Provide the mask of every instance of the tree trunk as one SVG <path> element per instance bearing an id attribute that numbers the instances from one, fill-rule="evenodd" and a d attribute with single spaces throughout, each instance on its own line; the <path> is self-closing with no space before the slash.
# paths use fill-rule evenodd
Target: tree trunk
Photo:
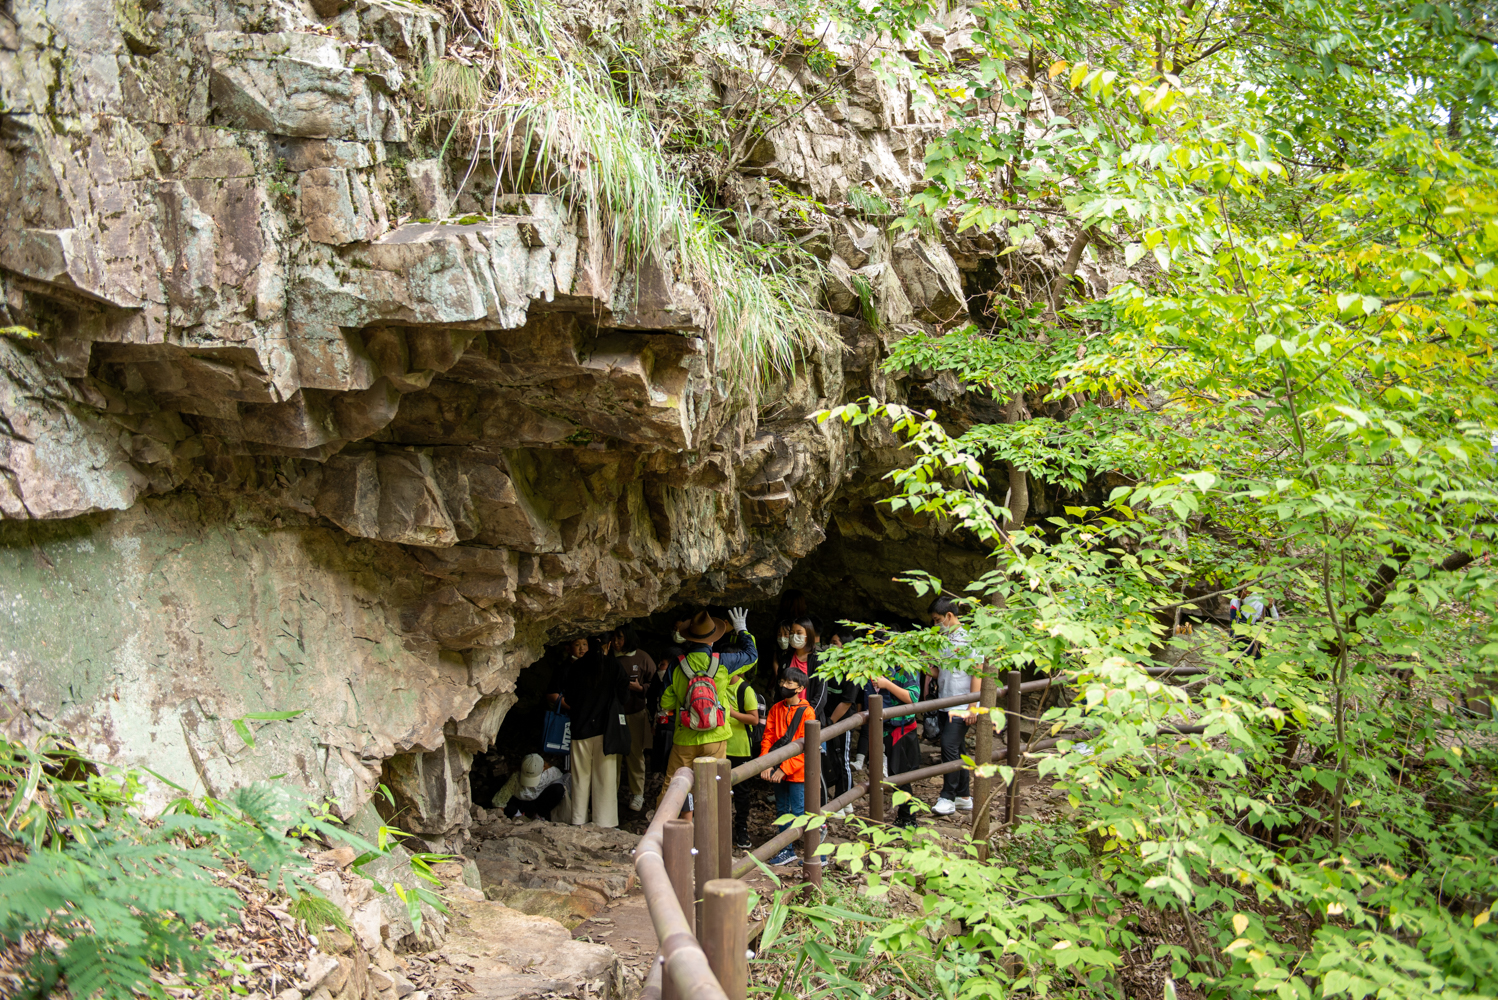
<path id="1" fill-rule="evenodd" d="M 1067 256 L 1060 274 L 1050 284 L 1050 304 L 1052 312 L 1059 317 L 1063 293 L 1068 283 L 1073 281 L 1085 249 L 1092 237 L 1092 230 L 1090 226 L 1077 234 L 1069 248 Z"/>
<path id="2" fill-rule="evenodd" d="M 1023 526 L 1029 505 L 1028 471 L 1018 467 L 1012 462 L 1006 461 L 1009 481 L 1009 504 L 1010 516 L 1004 526 L 1004 532 L 1009 533 Z M 1025 404 L 1024 392 L 1017 392 L 1005 407 L 1003 421 L 1008 425 L 1030 416 Z"/>

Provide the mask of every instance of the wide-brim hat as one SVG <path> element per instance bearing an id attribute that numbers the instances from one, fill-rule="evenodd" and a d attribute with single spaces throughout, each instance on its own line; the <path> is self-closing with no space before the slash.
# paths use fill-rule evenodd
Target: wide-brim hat
<path id="1" fill-rule="evenodd" d="M 731 628 L 728 622 L 714 617 L 704 610 L 688 621 L 682 623 L 677 627 L 686 642 L 709 644 L 714 643 Z"/>

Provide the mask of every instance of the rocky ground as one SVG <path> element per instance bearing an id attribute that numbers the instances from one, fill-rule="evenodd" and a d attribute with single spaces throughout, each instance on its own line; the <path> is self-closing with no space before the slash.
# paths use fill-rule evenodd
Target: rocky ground
<path id="1" fill-rule="evenodd" d="M 634 876 L 631 851 L 647 825 L 646 813 L 626 812 L 621 802 L 621 827 L 615 831 L 538 821 L 511 821 L 488 811 L 481 812 L 464 853 L 476 863 L 486 897 L 515 908 L 549 917 L 571 928 L 575 940 L 611 947 L 628 983 L 642 982 L 656 953 L 657 942 L 645 903 Z M 773 793 L 762 783 L 754 782 L 737 790 L 750 807 L 750 840 L 759 845 L 775 835 Z M 918 822 L 955 841 L 965 835 L 972 821 L 969 812 L 940 817 L 923 812 Z M 1022 784 L 1019 811 L 1023 817 L 1046 813 L 1055 805 L 1048 785 Z M 922 802 L 935 803 L 941 786 L 940 778 L 917 782 L 911 789 Z M 829 866 L 824 881 L 847 884 L 849 891 L 856 891 L 864 879 Z M 847 819 L 829 823 L 829 837 L 834 843 L 853 838 L 855 830 Z M 777 887 L 761 873 L 747 879 L 766 901 Z M 938 746 L 922 742 L 922 766 L 940 762 Z M 798 865 L 777 870 L 786 886 L 800 881 Z M 661 776 L 652 776 L 648 800 L 652 801 Z M 856 816 L 867 817 L 866 802 L 858 805 Z M 765 902 L 750 919 L 762 918 Z"/>
<path id="2" fill-rule="evenodd" d="M 631 813 L 620 806 L 625 825 L 618 829 L 508 819 L 475 806 L 472 834 L 461 855 L 432 867 L 447 914 L 423 905 L 421 921 L 414 923 L 393 891 L 382 892 L 351 867 L 356 856 L 349 847 L 306 851 L 308 879 L 344 914 L 344 928 L 311 928 L 285 895 L 273 892 L 243 866 L 221 872 L 217 881 L 241 895 L 242 920 L 212 933 L 214 943 L 224 951 L 223 982 L 249 1000 L 528 1000 L 533 997 L 626 1000 L 636 995 L 656 955 L 657 942 L 633 866 L 633 850 L 647 823 L 645 812 Z M 773 793 L 761 782 L 740 787 L 739 799 L 749 807 L 751 839 L 758 845 L 775 835 Z M 384 886 L 417 884 L 405 850 L 399 847 L 362 868 Z M 52 944 L 41 937 L 0 952 L 0 995 L 32 951 Z M 927 812 L 918 821 L 954 842 L 965 836 L 972 814 L 938 817 Z M 1053 798 L 1044 785 L 1022 787 L 1021 814 L 1048 812 Z M 765 873 L 756 872 L 747 879 L 761 897 L 750 920 L 761 920 L 777 887 Z M 157 982 L 174 1000 L 197 1000 L 205 991 L 164 973 Z M 864 879 L 829 865 L 824 882 L 858 893 Z M 852 819 L 839 818 L 827 826 L 833 843 L 857 836 Z M 941 780 L 918 782 L 912 789 L 923 802 L 935 802 Z M 798 864 L 776 870 L 784 888 L 801 882 Z M 938 762 L 938 747 L 922 743 L 922 765 Z M 917 906 L 916 900 L 895 892 L 888 901 L 893 907 Z M 651 800 L 662 779 L 652 775 Z"/>

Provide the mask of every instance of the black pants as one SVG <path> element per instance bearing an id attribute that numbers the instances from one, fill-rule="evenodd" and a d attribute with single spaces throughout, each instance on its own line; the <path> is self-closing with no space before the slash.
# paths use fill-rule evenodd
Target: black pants
<path id="1" fill-rule="evenodd" d="M 734 845 L 748 842 L 748 824 L 751 783 L 757 783 L 761 779 L 751 778 L 732 791 L 732 834 Z M 753 759 L 747 756 L 729 756 L 728 761 L 735 768 Z"/>
<path id="2" fill-rule="evenodd" d="M 668 725 L 655 725 L 648 760 L 648 769 L 650 773 L 660 773 L 664 775 L 674 737 L 673 726 Z"/>
<path id="3" fill-rule="evenodd" d="M 559 781 L 542 790 L 534 800 L 525 801 L 513 796 L 503 810 L 507 817 L 514 818 L 521 815 L 531 818 L 539 817 L 546 818 L 559 805 L 565 794 L 564 783 Z"/>
<path id="4" fill-rule="evenodd" d="M 965 721 L 953 718 L 947 712 L 940 713 L 941 735 L 940 739 L 941 757 L 943 763 L 959 760 L 962 754 L 968 725 Z M 965 768 L 960 768 L 956 771 L 944 775 L 940 797 L 948 799 L 970 796 L 970 772 Z"/>
<path id="5" fill-rule="evenodd" d="M 824 803 L 847 792 L 851 787 L 851 763 L 849 757 L 849 749 L 852 741 L 850 733 L 845 733 L 827 742 L 824 746 L 823 765 L 822 773 L 830 794 L 828 799 L 824 799 Z"/>
<path id="6" fill-rule="evenodd" d="M 885 734 L 885 751 L 889 774 L 896 775 L 917 769 L 920 765 L 920 754 L 917 728 L 913 728 L 897 741 L 892 740 L 892 733 L 887 730 Z M 908 800 L 897 808 L 897 823 L 903 827 L 913 823 L 911 805 Z M 871 780 L 877 780 L 882 776 L 870 774 Z M 897 786 L 908 792 L 908 786 Z"/>

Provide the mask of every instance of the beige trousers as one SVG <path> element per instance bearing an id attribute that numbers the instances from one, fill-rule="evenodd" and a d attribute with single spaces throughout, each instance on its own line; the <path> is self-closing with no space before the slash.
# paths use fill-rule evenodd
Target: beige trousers
<path id="1" fill-rule="evenodd" d="M 666 779 L 662 784 L 657 800 L 657 807 L 665 793 L 675 772 L 682 767 L 691 767 L 695 758 L 707 757 L 727 759 L 727 740 L 717 742 L 697 745 L 673 744 L 666 766 Z"/>
<path id="2" fill-rule="evenodd" d="M 572 773 L 572 800 L 571 825 L 582 825 L 587 822 L 590 800 L 593 808 L 593 821 L 598 827 L 613 828 L 618 826 L 618 808 L 617 799 L 619 772 L 619 755 L 604 755 L 603 750 L 603 735 L 583 740 L 574 740 L 571 747 Z"/>
<path id="3" fill-rule="evenodd" d="M 626 768 L 630 796 L 644 796 L 646 773 L 645 762 L 645 752 L 651 743 L 651 721 L 647 710 L 626 716 L 631 739 L 630 750 L 626 758 Z"/>

